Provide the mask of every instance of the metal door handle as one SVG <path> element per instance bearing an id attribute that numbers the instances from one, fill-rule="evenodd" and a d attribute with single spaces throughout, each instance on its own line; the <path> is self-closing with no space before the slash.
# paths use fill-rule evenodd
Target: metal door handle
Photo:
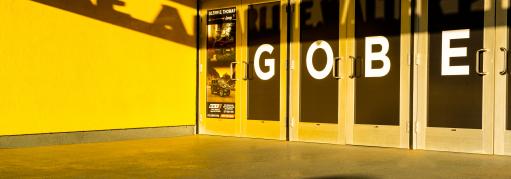
<path id="1" fill-rule="evenodd" d="M 230 76 L 231 80 L 236 81 L 236 78 L 234 72 L 235 74 L 235 69 L 234 71 L 235 65 L 238 63 L 236 62 L 231 62 L 230 65 Z"/>
<path id="2" fill-rule="evenodd" d="M 355 73 L 356 77 L 358 78 L 362 77 L 362 75 L 361 71 L 356 70 L 357 73 Z M 363 59 L 356 59 L 359 61 L 363 61 Z"/>
<path id="3" fill-rule="evenodd" d="M 356 74 L 357 74 L 356 71 L 356 62 L 357 58 L 353 56 L 349 56 L 350 59 L 352 59 L 352 72 L 350 76 L 348 77 L 352 79 L 353 79 L 357 77 Z"/>
<path id="4" fill-rule="evenodd" d="M 243 61 L 244 67 L 245 67 L 244 71 L 244 75 L 243 80 L 250 80 L 249 77 L 248 73 L 250 73 L 248 71 L 249 67 L 249 63 L 245 61 Z"/>
<path id="5" fill-rule="evenodd" d="M 339 61 L 341 60 L 340 57 L 336 57 L 334 61 L 334 65 L 333 72 L 332 74 L 333 78 L 337 79 L 341 79 L 340 73 L 339 70 Z"/>
<path id="6" fill-rule="evenodd" d="M 480 67 L 481 67 L 485 68 L 484 67 L 482 63 L 483 62 L 480 58 L 479 56 L 483 53 L 489 51 L 486 49 L 479 49 L 478 51 L 477 49 L 476 56 L 476 72 L 479 76 L 483 76 L 487 74 L 486 72 L 482 71 L 480 71 Z"/>
<path id="7" fill-rule="evenodd" d="M 500 49 L 503 53 L 504 51 L 504 67 L 503 71 L 500 72 L 500 75 L 504 75 L 508 73 L 508 50 L 506 48 L 502 47 Z"/>

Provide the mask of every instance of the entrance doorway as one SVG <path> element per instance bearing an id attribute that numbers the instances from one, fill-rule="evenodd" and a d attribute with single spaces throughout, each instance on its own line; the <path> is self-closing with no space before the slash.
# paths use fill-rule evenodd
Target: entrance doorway
<path id="1" fill-rule="evenodd" d="M 494 52 L 495 60 L 494 64 L 495 68 L 494 72 L 495 78 L 495 125 L 494 153 L 501 155 L 511 155 L 511 116 L 509 112 L 511 109 L 510 100 L 511 102 L 511 87 L 510 89 L 511 80 L 509 64 L 510 63 L 508 58 L 509 54 L 510 42 L 511 35 L 508 27 L 511 25 L 511 13 L 509 12 L 510 2 L 506 0 L 496 0 L 496 24 L 495 33 L 497 37 L 495 40 L 496 43 Z"/>
<path id="2" fill-rule="evenodd" d="M 340 52 L 342 45 L 346 30 L 341 27 L 339 19 L 341 15 L 341 4 L 339 0 L 302 0 L 293 5 L 293 21 L 291 32 L 292 36 L 291 53 L 291 100 L 290 133 L 291 140 L 327 143 L 336 143 L 345 144 L 344 128 L 345 128 L 343 113 L 341 110 L 345 97 L 340 93 L 346 90 L 342 89 L 346 79 L 341 77 L 341 56 Z"/>
<path id="3" fill-rule="evenodd" d="M 410 46 L 411 18 L 408 14 L 410 7 L 409 1 L 375 0 L 369 1 L 351 1 L 349 17 L 347 21 L 347 51 L 346 66 L 350 69 L 344 71 L 349 72 L 347 83 L 347 107 L 346 136 L 347 144 L 405 148 L 409 148 L 410 94 Z"/>
<path id="4" fill-rule="evenodd" d="M 205 1 L 201 3 L 200 68 L 200 106 L 199 133 L 204 134 L 251 137 L 284 140 L 289 129 L 289 140 L 328 143 L 407 148 L 411 140 L 415 149 L 511 155 L 511 128 L 509 84 L 511 79 L 508 59 L 510 38 L 509 29 L 509 2 L 502 0 L 493 1 L 489 0 L 466 1 L 458 0 L 417 0 L 417 14 L 410 16 L 411 7 L 408 1 L 378 0 L 356 1 L 324 0 L 296 0 L 287 8 L 288 1 L 256 0 L 232 1 Z M 411 18 L 415 18 L 415 32 L 411 32 Z M 414 130 L 409 132 L 410 124 Z"/>
<path id="5" fill-rule="evenodd" d="M 360 145 L 409 148 L 409 143 L 410 67 L 409 59 L 410 49 L 410 18 L 408 14 L 410 7 L 408 1 L 383 1 L 377 0 L 361 1 L 315 0 L 300 0 L 294 5 L 293 20 L 291 55 L 292 62 L 291 69 L 291 140 Z"/>
<path id="6" fill-rule="evenodd" d="M 241 1 L 202 1 L 200 12 L 201 19 L 200 52 L 199 56 L 200 60 L 200 106 L 199 133 L 205 134 L 250 137 L 286 140 L 286 105 L 287 97 L 286 93 L 287 51 L 287 17 L 285 9 L 288 1 L 249 0 Z"/>
<path id="7" fill-rule="evenodd" d="M 494 114 L 504 111 L 495 111 L 494 79 L 496 74 L 494 61 L 501 61 L 494 58 L 497 53 L 495 47 L 495 2 L 490 0 L 468 1 L 452 1 L 430 0 L 418 2 L 421 14 L 418 18 L 418 31 L 416 41 L 417 45 L 416 66 L 417 83 L 415 87 L 417 91 L 417 100 L 416 147 L 420 149 L 492 154 L 494 149 Z"/>

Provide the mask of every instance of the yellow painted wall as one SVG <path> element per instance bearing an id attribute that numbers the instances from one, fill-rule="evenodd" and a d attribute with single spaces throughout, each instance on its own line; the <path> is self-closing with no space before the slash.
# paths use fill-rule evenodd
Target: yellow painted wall
<path id="1" fill-rule="evenodd" d="M 0 135 L 9 135 L 96 130 L 184 125 L 195 125 L 196 53 L 195 44 L 190 45 L 159 37 L 59 8 L 28 0 L 0 0 Z M 114 6 L 114 10 L 128 14 L 135 19 L 151 24 L 159 13 L 163 4 L 177 9 L 181 20 L 187 32 L 195 43 L 195 22 L 196 8 L 189 5 L 190 0 L 179 2 L 167 0 L 123 0 L 126 4 Z M 97 6 L 99 0 L 86 0 Z M 67 0 L 68 4 L 78 0 Z"/>

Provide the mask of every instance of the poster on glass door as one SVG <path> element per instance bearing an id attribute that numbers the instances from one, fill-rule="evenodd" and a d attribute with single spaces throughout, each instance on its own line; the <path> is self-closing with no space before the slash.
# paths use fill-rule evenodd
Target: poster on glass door
<path id="1" fill-rule="evenodd" d="M 218 118 L 235 119 L 235 74 L 236 48 L 236 9 L 234 8 L 228 8 L 213 10 L 209 10 L 207 14 L 207 63 L 206 92 L 207 118 Z"/>

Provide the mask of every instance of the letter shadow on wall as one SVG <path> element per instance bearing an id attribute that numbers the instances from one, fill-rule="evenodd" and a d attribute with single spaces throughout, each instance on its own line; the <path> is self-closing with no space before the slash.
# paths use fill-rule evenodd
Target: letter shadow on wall
<path id="1" fill-rule="evenodd" d="M 95 19 L 115 25 L 157 37 L 189 46 L 195 47 L 195 34 L 188 34 L 185 29 L 183 22 L 177 9 L 164 4 L 156 19 L 151 23 L 146 22 L 132 17 L 128 14 L 116 11 L 113 6 L 125 6 L 125 2 L 121 0 L 97 0 L 97 5 L 93 4 L 90 0 L 32 0 L 32 1 Z M 363 16 L 358 18 L 365 24 L 373 23 L 380 24 L 395 21 L 400 12 L 401 0 L 356 0 L 349 3 L 358 3 L 356 16 Z M 482 0 L 448 0 L 454 3 L 446 3 L 440 0 L 433 0 L 429 2 L 429 6 L 441 8 L 443 13 L 442 17 L 449 19 L 463 16 L 471 14 L 486 13 L 491 13 L 484 11 L 484 7 L 472 6 Z M 309 14 L 302 17 L 301 21 L 316 24 L 321 24 L 330 21 L 333 14 L 320 5 L 323 0 L 312 0 L 313 5 L 306 8 L 306 10 Z M 184 0 L 169 0 L 186 6 L 196 8 L 196 4 L 192 1 Z M 385 36 L 390 37 L 395 36 L 399 36 L 401 33 L 399 29 L 385 31 Z M 496 3 L 496 11 L 506 11 Z M 347 22 L 341 18 L 340 22 Z M 194 23 L 194 30 L 196 27 L 196 23 Z M 333 39 L 322 39 L 325 40 L 335 40 Z M 344 4 L 344 0 L 340 1 Z M 498 26 L 503 24 L 495 24 Z M 378 29 L 373 30 L 378 31 Z M 314 36 L 314 34 L 309 35 Z"/>
<path id="2" fill-rule="evenodd" d="M 192 47 L 196 47 L 196 41 L 195 34 L 189 34 L 187 33 L 181 17 L 176 8 L 166 5 L 162 5 L 160 12 L 152 23 L 149 23 L 132 17 L 128 14 L 116 11 L 113 6 L 125 6 L 125 2 L 121 0 L 97 0 L 97 5 L 93 4 L 90 0 L 32 0 L 32 1 L 74 13 L 122 27 L 146 34 L 163 39 Z M 196 4 L 191 1 L 183 0 L 173 0 L 171 1 L 195 8 Z M 194 22 L 194 30 L 196 27 L 196 22 Z"/>
<path id="3" fill-rule="evenodd" d="M 351 3 L 355 3 L 355 25 L 359 27 L 364 26 L 373 26 L 369 29 L 362 29 L 358 28 L 355 33 L 364 34 L 367 36 L 384 36 L 388 38 L 396 37 L 397 38 L 402 34 L 399 28 L 388 26 L 395 25 L 400 26 L 401 6 L 402 0 L 352 0 L 345 4 L 351 7 Z M 441 12 L 436 17 L 430 17 L 430 21 L 449 19 L 458 19 L 462 20 L 465 18 L 481 14 L 494 13 L 490 11 L 485 11 L 483 0 L 429 0 L 428 3 L 429 8 L 437 9 Z M 302 7 L 305 13 L 301 14 L 300 21 L 302 26 L 308 26 L 308 28 L 321 28 L 321 24 L 329 23 L 336 18 L 331 16 L 336 15 L 331 11 L 332 7 L 327 7 L 323 5 L 329 0 L 305 0 L 306 5 Z M 496 6 L 495 9 L 497 12 L 508 11 L 499 3 L 503 0 L 496 0 L 492 2 L 491 6 Z M 338 24 L 341 25 L 341 22 L 350 22 L 343 18 L 348 18 L 348 16 L 339 15 L 340 17 Z M 446 29 L 458 25 L 455 23 L 451 24 L 445 24 Z M 339 9 L 340 14 L 345 14 L 344 9 Z M 414 17 L 421 19 L 420 15 L 416 13 Z M 340 0 L 341 5 L 347 2 L 345 0 Z M 496 26 L 504 26 L 507 24 L 496 24 Z M 307 34 L 312 37 L 319 34 Z M 322 38 L 322 40 L 336 40 L 334 39 L 326 39 Z M 477 27 L 480 30 L 485 27 Z M 415 25 L 409 24 L 410 28 Z M 419 29 L 415 29 L 416 33 Z M 492 24 L 490 27 L 494 27 Z"/>

